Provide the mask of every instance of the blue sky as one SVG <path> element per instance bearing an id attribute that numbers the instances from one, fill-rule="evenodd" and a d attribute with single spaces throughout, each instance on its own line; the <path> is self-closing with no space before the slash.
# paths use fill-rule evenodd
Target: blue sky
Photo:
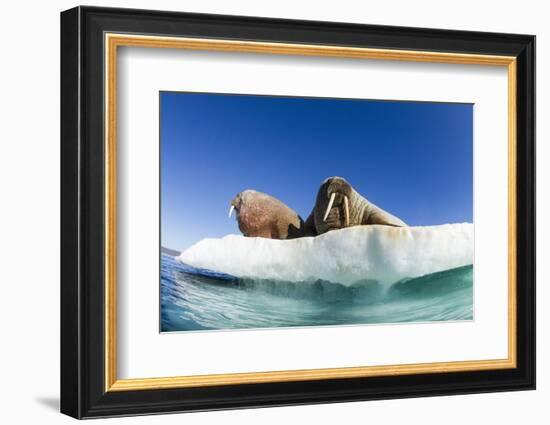
<path id="1" fill-rule="evenodd" d="M 206 237 L 220 237 L 232 233 L 240 233 L 236 221 L 227 217 L 230 201 L 239 192 L 249 188 L 265 192 L 280 199 L 306 219 L 312 210 L 319 185 L 328 176 L 343 176 L 366 198 L 412 225 L 432 225 L 445 223 L 473 221 L 473 104 L 464 104 L 236 95 L 161 92 L 161 237 L 163 246 L 181 250 Z"/>

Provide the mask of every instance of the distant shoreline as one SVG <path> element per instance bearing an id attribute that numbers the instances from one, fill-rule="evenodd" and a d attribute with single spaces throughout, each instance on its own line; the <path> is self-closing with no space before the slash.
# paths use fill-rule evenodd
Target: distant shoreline
<path id="1" fill-rule="evenodd" d="M 168 248 L 161 246 L 161 252 L 175 257 L 180 255 L 180 252 L 176 250 Z"/>

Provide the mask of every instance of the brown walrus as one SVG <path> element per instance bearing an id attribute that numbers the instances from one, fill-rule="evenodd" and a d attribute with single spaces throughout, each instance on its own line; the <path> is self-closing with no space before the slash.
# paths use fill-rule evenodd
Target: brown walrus
<path id="1" fill-rule="evenodd" d="M 312 236 L 316 234 L 312 221 L 307 226 L 300 216 L 293 210 L 279 200 L 267 194 L 253 190 L 245 190 L 237 195 L 230 203 L 229 217 L 235 209 L 239 228 L 244 236 L 255 237 L 261 237 L 275 239 L 290 239 L 307 236 Z"/>
<path id="2" fill-rule="evenodd" d="M 307 222 L 313 222 L 315 229 L 318 234 L 322 234 L 331 230 L 339 229 L 352 226 L 377 224 L 401 227 L 406 225 L 403 221 L 370 202 L 356 191 L 344 178 L 338 177 L 330 177 L 323 182 L 318 192 L 315 206 Z"/>

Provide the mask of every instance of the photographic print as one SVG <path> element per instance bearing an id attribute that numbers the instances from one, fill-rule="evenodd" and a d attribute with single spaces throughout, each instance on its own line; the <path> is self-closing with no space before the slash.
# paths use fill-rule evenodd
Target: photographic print
<path id="1" fill-rule="evenodd" d="M 184 92 L 160 92 L 160 210 L 161 222 L 160 331 L 165 332 L 345 325 L 389 324 L 473 320 L 473 263 L 474 241 L 473 208 L 473 104 Z"/>

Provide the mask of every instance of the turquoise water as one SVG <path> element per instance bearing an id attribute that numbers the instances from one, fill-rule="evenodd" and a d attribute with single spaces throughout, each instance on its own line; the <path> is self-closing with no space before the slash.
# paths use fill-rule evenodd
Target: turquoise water
<path id="1" fill-rule="evenodd" d="M 389 286 L 383 286 L 371 281 L 358 282 L 349 288 L 337 283 L 319 281 L 298 283 L 263 280 L 241 279 L 180 264 L 171 256 L 162 253 L 161 268 L 161 332 L 175 331 L 307 326 L 439 321 L 454 320 L 471 320 L 473 316 L 473 266 L 467 266 L 432 274 L 418 278 L 401 281 Z"/>

